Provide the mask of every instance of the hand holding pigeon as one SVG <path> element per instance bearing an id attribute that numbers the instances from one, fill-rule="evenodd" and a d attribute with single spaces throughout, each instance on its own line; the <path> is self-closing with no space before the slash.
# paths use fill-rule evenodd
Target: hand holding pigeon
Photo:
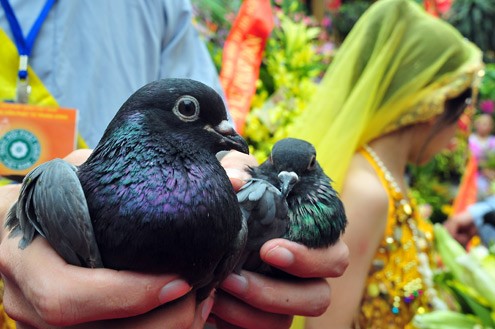
<path id="1" fill-rule="evenodd" d="M 87 161 L 77 168 L 62 160 L 53 160 L 34 169 L 24 180 L 19 199 L 8 215 L 7 226 L 12 230 L 11 235 L 23 234 L 19 247 L 26 248 L 37 233 L 44 236 L 52 246 L 69 264 L 90 267 L 106 267 L 115 269 L 159 273 L 175 273 L 186 279 L 198 292 L 198 299 L 204 299 L 209 293 L 232 269 L 244 246 L 246 231 L 234 191 L 226 174 L 215 156 L 218 151 L 232 149 L 247 153 L 247 144 L 233 129 L 229 122 L 222 99 L 214 90 L 199 82 L 185 79 L 164 79 L 149 84 L 141 88 L 125 102 L 110 124 L 101 140 Z"/>

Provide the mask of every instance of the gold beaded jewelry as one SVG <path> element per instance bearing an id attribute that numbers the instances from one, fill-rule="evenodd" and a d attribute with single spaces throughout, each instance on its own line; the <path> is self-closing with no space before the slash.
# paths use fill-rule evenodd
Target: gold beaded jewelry
<path id="1" fill-rule="evenodd" d="M 361 152 L 374 167 L 389 195 L 389 212 L 386 232 L 373 261 L 368 278 L 366 290 L 363 299 L 358 320 L 354 327 L 367 328 L 405 328 L 415 314 L 425 312 L 431 309 L 443 309 L 447 306 L 438 296 L 433 283 L 433 275 L 430 265 L 431 261 L 429 255 L 432 245 L 432 225 L 420 219 L 413 201 L 405 197 L 396 181 L 388 169 L 371 147 L 366 144 Z"/>

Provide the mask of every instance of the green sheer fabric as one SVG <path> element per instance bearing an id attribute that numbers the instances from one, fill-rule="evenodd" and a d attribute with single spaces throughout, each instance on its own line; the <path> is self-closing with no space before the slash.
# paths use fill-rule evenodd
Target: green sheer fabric
<path id="1" fill-rule="evenodd" d="M 457 96 L 469 87 L 477 84 L 483 65 L 481 52 L 475 45 L 463 38 L 461 34 L 447 23 L 426 13 L 419 5 L 409 0 L 379 0 L 364 13 L 339 49 L 312 101 L 290 131 L 291 136 L 308 140 L 316 146 L 320 163 L 328 174 L 334 179 L 336 188 L 339 192 L 352 155 L 364 144 L 379 136 L 410 124 L 425 121 L 441 113 L 446 99 Z"/>

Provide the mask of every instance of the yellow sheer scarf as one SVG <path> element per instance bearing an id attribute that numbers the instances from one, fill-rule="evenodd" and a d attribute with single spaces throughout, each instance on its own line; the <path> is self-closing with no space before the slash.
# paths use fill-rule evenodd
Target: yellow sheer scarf
<path id="1" fill-rule="evenodd" d="M 477 84 L 483 67 L 481 51 L 447 23 L 426 13 L 422 8 L 411 0 L 379 0 L 364 13 L 337 52 L 310 104 L 289 131 L 290 136 L 307 140 L 315 145 L 320 163 L 325 171 L 333 178 L 336 190 L 340 192 L 352 155 L 365 144 L 382 135 L 410 124 L 426 121 L 442 112 L 445 100 L 457 96 L 469 87 Z M 303 321 L 299 316 L 292 329 L 304 328 Z"/>
<path id="2" fill-rule="evenodd" d="M 312 101 L 290 131 L 291 136 L 308 140 L 314 144 L 318 152 L 318 159 L 325 171 L 334 179 L 337 190 L 341 191 L 342 183 L 352 156 L 361 146 L 379 136 L 410 124 L 427 120 L 441 113 L 445 100 L 458 95 L 476 82 L 483 65 L 481 52 L 477 47 L 462 37 L 460 33 L 447 23 L 426 13 L 419 5 L 409 0 L 379 0 L 361 17 L 338 51 Z"/>

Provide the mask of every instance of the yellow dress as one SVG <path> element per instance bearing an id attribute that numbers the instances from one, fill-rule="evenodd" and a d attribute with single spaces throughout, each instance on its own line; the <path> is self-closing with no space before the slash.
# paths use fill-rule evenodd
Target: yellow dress
<path id="1" fill-rule="evenodd" d="M 420 256 L 431 266 L 431 259 L 433 234 L 433 228 L 430 223 L 420 218 L 416 206 L 413 201 L 408 201 L 400 192 L 395 190 L 387 180 L 383 171 L 369 153 L 362 148 L 361 153 L 373 166 L 389 196 L 389 206 L 386 230 L 372 263 L 366 284 L 366 288 L 362 299 L 359 313 L 356 317 L 354 328 L 375 328 L 379 329 L 388 328 L 411 328 L 410 322 L 416 313 L 422 313 L 431 309 L 429 294 L 436 292 L 428 284 L 428 279 L 421 274 L 422 267 Z M 429 283 L 432 284 L 430 275 Z"/>

